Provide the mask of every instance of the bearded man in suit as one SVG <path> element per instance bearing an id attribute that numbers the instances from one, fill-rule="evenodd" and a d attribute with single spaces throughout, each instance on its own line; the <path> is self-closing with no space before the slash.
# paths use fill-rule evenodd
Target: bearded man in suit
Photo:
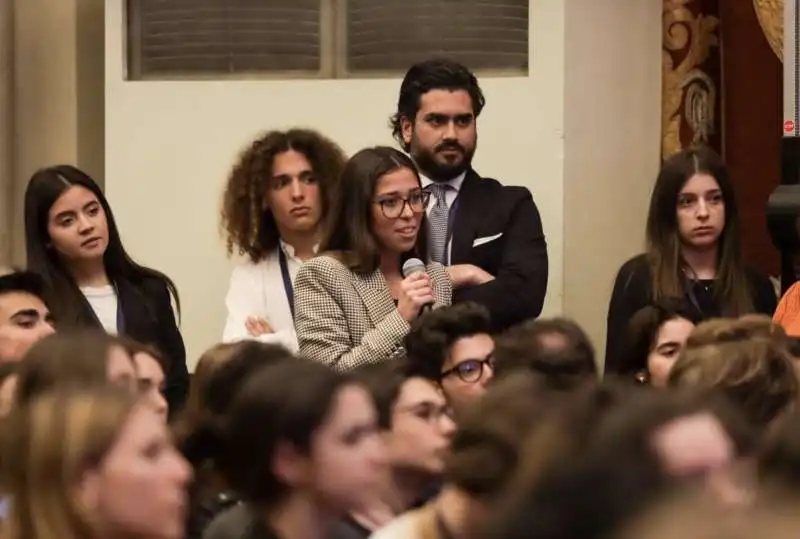
<path id="1" fill-rule="evenodd" d="M 476 77 L 464 65 L 448 60 L 430 60 L 411 66 L 402 83 L 396 113 L 390 118 L 394 136 L 418 167 L 424 188 L 431 193 L 427 214 L 431 260 L 447 265 L 464 267 L 466 271 L 481 272 L 479 284 L 454 291 L 453 303 L 472 301 L 488 307 L 495 331 L 499 331 L 540 315 L 545 298 L 548 276 L 547 248 L 539 212 L 528 189 L 520 186 L 505 186 L 495 179 L 481 176 L 471 166 L 477 143 L 477 119 L 485 104 L 485 99 Z"/>

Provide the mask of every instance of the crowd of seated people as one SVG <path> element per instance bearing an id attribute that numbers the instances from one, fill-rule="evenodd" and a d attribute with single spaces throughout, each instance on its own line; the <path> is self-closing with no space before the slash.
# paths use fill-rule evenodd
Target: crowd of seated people
<path id="1" fill-rule="evenodd" d="M 609 302 L 606 350 L 601 358 L 584 329 L 570 317 L 540 317 L 547 286 L 547 247 L 532 193 L 477 174 L 471 163 L 477 148 L 477 121 L 487 101 L 475 76 L 463 65 L 445 59 L 414 64 L 402 83 L 390 127 L 402 150 L 386 146 L 365 147 L 348 157 L 336 142 L 309 128 L 259 134 L 236 159 L 222 194 L 221 222 L 228 254 L 246 258 L 231 273 L 221 340 L 201 355 L 190 378 L 180 326 L 181 304 L 176 284 L 165 273 L 137 264 L 125 249 L 108 200 L 90 176 L 70 165 L 49 166 L 33 174 L 25 194 L 26 269 L 0 273 L 0 539 L 580 539 L 633 538 L 784 537 L 799 524 L 792 507 L 800 493 L 800 383 L 796 342 L 800 287 L 779 298 L 768 277 L 743 263 L 735 193 L 722 159 L 707 148 L 686 148 L 665 161 L 655 183 L 646 224 L 646 250 L 620 266 Z"/>

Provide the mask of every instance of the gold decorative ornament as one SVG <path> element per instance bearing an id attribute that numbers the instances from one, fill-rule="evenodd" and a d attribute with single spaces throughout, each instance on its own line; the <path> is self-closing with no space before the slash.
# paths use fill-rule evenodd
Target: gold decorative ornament
<path id="1" fill-rule="evenodd" d="M 663 29 L 662 60 L 663 93 L 662 98 L 662 158 L 665 159 L 684 148 L 681 138 L 681 128 L 684 117 L 692 134 L 692 144 L 707 143 L 710 135 L 714 133 L 714 127 L 717 90 L 715 82 L 698 67 L 707 59 L 711 47 L 720 46 L 716 33 L 719 23 L 719 18 L 700 14 L 696 15 L 687 6 L 694 0 L 664 0 L 662 18 Z"/>
<path id="2" fill-rule="evenodd" d="M 764 33 L 770 46 L 779 59 L 783 61 L 783 38 L 784 32 L 783 23 L 784 0 L 753 0 L 753 3 L 757 17 Z"/>

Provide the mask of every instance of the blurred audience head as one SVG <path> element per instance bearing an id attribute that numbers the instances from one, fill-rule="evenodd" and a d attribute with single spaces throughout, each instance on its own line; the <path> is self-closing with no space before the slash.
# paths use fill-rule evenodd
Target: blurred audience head
<path id="1" fill-rule="evenodd" d="M 135 365 L 123 341 L 100 330 L 77 330 L 56 333 L 41 340 L 31 347 L 20 364 L 15 395 L 17 405 L 22 405 L 34 398 L 39 394 L 55 388 L 70 387 L 102 387 L 110 384 L 134 393 L 139 393 Z"/>
<path id="2" fill-rule="evenodd" d="M 771 497 L 769 505 L 742 508 L 732 511 L 730 507 L 702 490 L 685 489 L 665 498 L 643 512 L 611 535 L 612 539 L 757 539 L 768 537 L 772 539 L 789 539 L 795 536 L 797 527 L 800 523 L 796 509 L 797 499 L 781 497 Z"/>
<path id="3" fill-rule="evenodd" d="M 716 391 L 724 395 L 735 405 L 739 406 L 752 424 L 763 429 L 783 413 L 795 408 L 798 397 L 798 383 L 797 372 L 787 348 L 787 341 L 782 329 L 767 317 L 750 316 L 739 319 L 715 320 L 701 323 L 687 341 L 685 349 L 673 366 L 668 379 L 668 386 L 678 388 L 696 388 Z"/>
<path id="4" fill-rule="evenodd" d="M 3 522 L 3 536 L 19 539 L 35 539 L 103 537 L 126 537 L 146 539 L 182 539 L 184 530 L 185 488 L 191 476 L 189 467 L 173 446 L 163 421 L 149 406 L 137 403 L 138 397 L 119 388 L 106 387 L 62 387 L 40 393 L 20 407 L 15 408 L 4 424 L 2 456 L 3 482 L 11 501 L 10 515 Z"/>
<path id="5" fill-rule="evenodd" d="M 18 363 L 0 363 L 0 418 L 6 417 L 10 412 L 14 404 L 16 391 L 18 371 L 19 367 Z"/>
<path id="6" fill-rule="evenodd" d="M 451 456 L 448 460 L 445 472 L 445 487 L 454 487 L 471 499 L 470 512 L 477 522 L 488 508 L 498 502 L 520 470 L 525 454 L 525 442 L 548 414 L 557 401 L 554 394 L 542 391 L 540 379 L 528 372 L 520 371 L 503 378 L 491 386 L 482 400 L 466 412 L 453 439 Z"/>
<path id="7" fill-rule="evenodd" d="M 349 377 L 335 372 L 324 365 L 299 358 L 263 368 L 249 377 L 234 399 L 224 421 L 206 425 L 209 442 L 215 441 L 218 467 L 234 490 L 252 505 L 271 512 L 278 511 L 286 504 L 310 504 L 328 515 L 341 514 L 363 505 L 383 480 L 384 448 L 379 435 L 376 411 L 368 392 Z"/>
<path id="8" fill-rule="evenodd" d="M 455 305 L 437 309 L 424 313 L 413 322 L 409 333 L 404 340 L 412 372 L 440 384 L 449 403 L 458 417 L 462 414 L 463 410 L 483 395 L 494 374 L 494 342 L 488 309 L 475 303 L 460 303 Z"/>
<path id="9" fill-rule="evenodd" d="M 205 407 L 202 399 L 202 395 L 211 378 L 218 368 L 230 359 L 240 347 L 250 341 L 239 341 L 228 343 L 219 343 L 212 346 L 201 355 L 196 365 L 191 378 L 187 402 L 183 412 L 184 418 L 196 417 Z"/>
<path id="10" fill-rule="evenodd" d="M 169 370 L 169 364 L 167 358 L 154 347 L 145 345 L 129 339 L 122 339 L 127 351 L 132 358 L 136 369 L 138 391 L 143 395 L 144 399 L 153 409 L 156 413 L 166 421 L 168 416 L 169 407 L 164 394 L 166 390 L 166 374 Z"/>
<path id="11" fill-rule="evenodd" d="M 15 362 L 20 360 L 33 343 L 54 332 L 53 319 L 44 300 L 44 284 L 40 277 L 34 273 L 26 271 L 16 271 L 0 267 L 0 363 Z"/>
<path id="12" fill-rule="evenodd" d="M 196 466 L 202 465 L 204 457 L 213 457 L 203 445 L 206 438 L 203 434 L 207 425 L 224 420 L 234 400 L 246 382 L 264 368 L 295 357 L 283 346 L 252 341 L 241 341 L 235 345 L 206 352 L 201 359 L 202 367 L 202 376 L 193 378 L 191 392 L 194 397 L 191 408 L 187 408 L 181 421 L 176 427 L 182 449 L 189 460 Z"/>
<path id="13" fill-rule="evenodd" d="M 723 402 L 700 394 L 667 391 L 656 392 L 629 385 L 623 398 L 595 417 L 599 421 L 586 433 L 580 433 L 581 445 L 572 443 L 573 451 L 558 456 L 540 469 L 533 482 L 524 483 L 499 514 L 486 537 L 509 539 L 520 538 L 603 538 L 678 488 L 702 488 L 727 503 L 742 503 L 748 496 L 749 482 L 740 480 L 736 472 L 737 458 L 752 451 L 755 441 L 737 413 Z M 563 434 L 570 426 L 577 432 L 581 425 L 567 422 L 562 429 Z M 530 451 L 543 450 L 532 437 Z M 561 418 L 569 421 L 571 413 Z"/>
<path id="14" fill-rule="evenodd" d="M 375 404 L 379 426 L 385 444 L 387 463 L 392 471 L 407 479 L 409 485 L 416 483 L 422 485 L 441 475 L 455 428 L 449 406 L 436 383 L 409 370 L 409 365 L 404 362 L 391 362 L 364 366 L 354 372 L 355 379 L 367 389 Z"/>
<path id="15" fill-rule="evenodd" d="M 757 459 L 759 479 L 763 486 L 771 488 L 779 492 L 796 496 L 800 495 L 800 415 L 796 409 L 790 413 L 784 414 L 770 426 L 759 449 Z"/>
<path id="16" fill-rule="evenodd" d="M 530 320 L 512 328 L 497 339 L 495 354 L 496 360 L 496 374 L 500 376 L 519 370 L 527 370 L 543 377 L 551 387 L 566 390 L 572 390 L 586 383 L 591 383 L 597 380 L 597 371 L 594 348 L 584 330 L 574 322 L 563 318 Z"/>

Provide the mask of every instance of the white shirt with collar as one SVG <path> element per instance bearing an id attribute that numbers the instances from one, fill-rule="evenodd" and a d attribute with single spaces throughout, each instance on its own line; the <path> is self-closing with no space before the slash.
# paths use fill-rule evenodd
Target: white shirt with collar
<path id="1" fill-rule="evenodd" d="M 445 200 L 448 210 L 451 208 L 457 197 L 466 175 L 466 170 L 456 177 L 446 182 L 438 182 L 438 183 L 450 186 L 452 188 L 445 191 Z M 446 248 L 445 256 L 449 264 L 451 254 L 452 240 L 452 233 Z M 426 188 L 434 182 L 420 173 L 420 177 L 423 188 Z M 431 202 L 426 211 L 428 216 L 434 204 Z"/>
<path id="2" fill-rule="evenodd" d="M 294 353 L 299 349 L 294 327 L 294 323 L 284 285 L 279 259 L 279 249 L 282 249 L 286 257 L 290 278 L 293 282 L 302 263 L 295 255 L 294 248 L 281 240 L 279 246 L 263 260 L 257 263 L 247 262 L 235 267 L 231 275 L 229 288 L 225 300 L 227 315 L 222 341 L 229 342 L 251 339 L 267 343 L 282 344 Z M 246 327 L 246 321 L 250 316 L 260 317 L 266 320 L 274 332 L 254 337 L 249 334 Z"/>

